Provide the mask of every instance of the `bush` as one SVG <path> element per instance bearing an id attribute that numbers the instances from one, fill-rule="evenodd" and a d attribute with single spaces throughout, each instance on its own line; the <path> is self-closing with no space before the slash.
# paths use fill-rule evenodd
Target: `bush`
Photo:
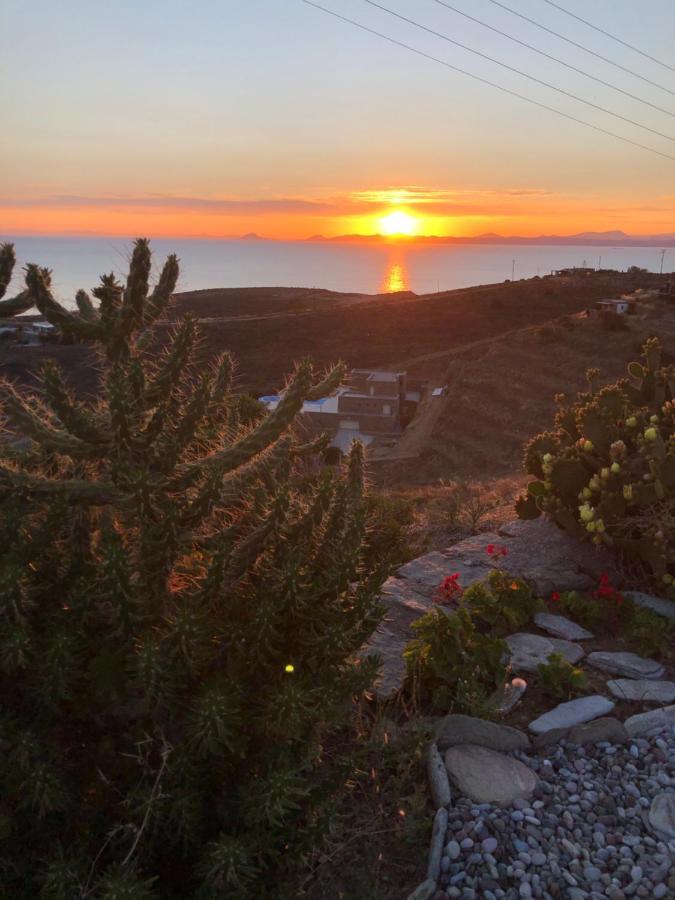
<path id="1" fill-rule="evenodd" d="M 560 701 L 565 701 L 582 692 L 586 689 L 586 677 L 582 670 L 573 666 L 560 653 L 552 653 L 548 658 L 546 663 L 539 664 L 537 668 L 539 678 L 538 682 L 539 686 L 547 696 Z"/>
<path id="2" fill-rule="evenodd" d="M 503 637 L 528 622 L 541 605 L 527 584 L 500 569 L 494 569 L 484 582 L 475 583 L 463 592 L 455 575 L 447 578 L 439 588 L 436 602 L 452 604 L 454 608 L 448 611 L 434 610 L 412 624 L 417 637 L 407 646 L 405 654 L 408 666 L 408 686 L 419 702 L 442 712 L 453 711 L 488 717 L 493 714 L 492 695 L 505 684 L 509 652 Z"/>
<path id="3" fill-rule="evenodd" d="M 326 755 L 325 741 L 348 717 L 352 698 L 373 681 L 373 660 L 356 665 L 353 657 L 379 621 L 378 578 L 363 563 L 363 449 L 356 443 L 343 471 L 307 478 L 303 461 L 325 445 L 299 443 L 291 426 L 306 397 L 322 396 L 342 379 L 339 367 L 317 382 L 307 361 L 298 366 L 276 411 L 259 418 L 260 409 L 230 394 L 231 359 L 225 354 L 208 370 L 195 367 L 196 324 L 185 318 L 162 355 L 151 352 L 153 325 L 169 304 L 179 271 L 175 257 L 169 258 L 153 291 L 149 291 L 150 249 L 142 239 L 135 244 L 126 288 L 107 275 L 93 292 L 98 304 L 81 290 L 73 313 L 53 300 L 48 271 L 28 266 L 26 295 L 61 332 L 93 343 L 101 350 L 102 394 L 93 404 L 76 401 L 53 362 L 42 370 L 39 395 L 22 394 L 6 381 L 1 385 L 4 413 L 12 428 L 32 441 L 24 453 L 0 444 L 0 732 L 4 754 L 0 771 L 0 880 L 9 896 L 30 898 L 295 897 L 294 874 L 323 833 L 333 798 L 344 783 L 349 754 Z M 8 283 L 14 255 L 6 249 L 0 259 L 0 285 Z"/>
<path id="4" fill-rule="evenodd" d="M 588 370 L 589 390 L 579 394 L 576 402 L 567 406 L 562 399 L 553 430 L 534 437 L 525 450 L 525 469 L 537 479 L 528 485 L 528 494 L 519 498 L 516 507 L 521 518 L 534 518 L 544 513 L 572 533 L 622 552 L 638 562 L 651 582 L 675 596 L 673 584 L 675 569 L 675 368 L 660 365 L 660 343 L 654 338 L 644 344 L 644 365 L 636 362 L 628 366 L 630 378 L 599 389 L 597 385 L 598 371 Z"/>

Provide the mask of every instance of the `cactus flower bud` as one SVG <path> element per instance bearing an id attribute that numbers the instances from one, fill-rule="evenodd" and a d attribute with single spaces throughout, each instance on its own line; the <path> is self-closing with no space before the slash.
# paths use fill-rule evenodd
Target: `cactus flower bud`
<path id="1" fill-rule="evenodd" d="M 584 504 L 579 507 L 579 513 L 581 521 L 586 522 L 590 522 L 594 517 L 594 511 L 588 504 Z"/>
<path id="2" fill-rule="evenodd" d="M 637 420 L 635 416 L 631 416 L 625 420 L 625 424 L 629 427 L 636 427 L 637 425 Z"/>
<path id="3" fill-rule="evenodd" d="M 632 500 L 633 496 L 633 490 L 632 485 L 628 484 L 623 486 L 623 495 L 624 499 L 628 501 Z"/>
<path id="4" fill-rule="evenodd" d="M 592 521 L 588 521 L 586 525 L 586 530 L 589 532 L 595 532 L 596 528 L 596 523 Z"/>
<path id="5" fill-rule="evenodd" d="M 658 424 L 659 420 L 658 416 L 656 415 L 652 415 L 650 418 L 650 423 L 655 425 Z"/>
<path id="6" fill-rule="evenodd" d="M 644 433 L 644 436 L 647 441 L 652 442 L 656 441 L 657 437 L 657 430 L 653 427 L 647 428 Z"/>
<path id="7" fill-rule="evenodd" d="M 604 521 L 601 519 L 595 523 L 595 528 L 596 532 L 600 532 L 601 533 L 605 531 L 605 526 Z"/>
<path id="8" fill-rule="evenodd" d="M 582 491 L 582 495 L 583 499 L 590 499 L 592 495 L 592 491 L 587 487 L 585 487 Z"/>
<path id="9" fill-rule="evenodd" d="M 601 480 L 605 480 L 609 479 L 610 475 L 610 469 L 606 467 L 605 467 L 601 469 Z"/>
<path id="10" fill-rule="evenodd" d="M 593 451 L 594 447 L 593 443 L 589 440 L 585 440 L 583 444 L 583 449 L 585 452 L 589 452 L 589 453 Z"/>
<path id="11" fill-rule="evenodd" d="M 611 466 L 611 471 L 613 474 L 617 474 L 621 471 L 621 467 L 619 463 L 618 462 L 614 462 Z"/>
<path id="12" fill-rule="evenodd" d="M 542 458 L 543 462 L 545 463 L 549 463 L 551 462 L 553 458 L 551 453 L 545 453 Z"/>

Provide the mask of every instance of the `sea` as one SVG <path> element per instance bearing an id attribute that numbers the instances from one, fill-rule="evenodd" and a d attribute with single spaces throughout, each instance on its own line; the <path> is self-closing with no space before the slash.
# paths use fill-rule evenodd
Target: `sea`
<path id="1" fill-rule="evenodd" d="M 549 274 L 552 270 L 574 266 L 589 266 L 624 270 L 634 265 L 658 272 L 662 266 L 661 248 L 653 247 L 541 245 L 413 245 L 393 242 L 379 245 L 298 241 L 191 239 L 156 239 L 152 243 L 156 270 L 169 253 L 177 253 L 181 262 L 180 290 L 232 287 L 273 286 L 319 288 L 348 293 L 376 293 L 402 291 L 428 293 Z M 51 268 L 55 295 L 69 305 L 78 289 L 94 287 L 102 273 L 112 272 L 124 277 L 133 243 L 120 238 L 82 237 L 9 237 L 2 238 L 14 241 L 19 264 L 14 285 L 18 289 L 21 267 L 30 261 Z M 675 268 L 675 248 L 666 251 L 665 272 Z"/>

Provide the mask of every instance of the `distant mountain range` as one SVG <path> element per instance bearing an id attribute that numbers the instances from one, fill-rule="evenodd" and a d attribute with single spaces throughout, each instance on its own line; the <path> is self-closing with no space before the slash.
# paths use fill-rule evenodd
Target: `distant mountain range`
<path id="1" fill-rule="evenodd" d="M 379 234 L 364 235 L 356 234 L 327 237 L 318 234 L 307 239 L 312 242 L 388 243 L 392 241 L 416 244 L 465 244 L 510 245 L 573 245 L 659 247 L 675 247 L 675 232 L 655 235 L 631 235 L 619 230 L 599 232 L 583 232 L 571 235 L 508 236 L 491 233 L 474 236 L 400 236 L 392 237 Z"/>

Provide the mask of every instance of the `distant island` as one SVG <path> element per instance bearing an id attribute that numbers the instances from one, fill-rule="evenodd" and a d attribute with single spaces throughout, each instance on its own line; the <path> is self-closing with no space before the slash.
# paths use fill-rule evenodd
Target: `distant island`
<path id="1" fill-rule="evenodd" d="M 413 244 L 470 244 L 493 245 L 568 245 L 572 246 L 581 245 L 636 247 L 675 247 L 675 233 L 648 235 L 630 235 L 620 230 L 599 232 L 583 232 L 572 235 L 513 236 L 490 233 L 474 236 L 440 236 L 420 235 L 416 236 L 371 234 L 370 235 L 350 234 L 331 237 L 315 235 L 305 239 L 309 242 L 378 243 L 403 242 Z"/>

